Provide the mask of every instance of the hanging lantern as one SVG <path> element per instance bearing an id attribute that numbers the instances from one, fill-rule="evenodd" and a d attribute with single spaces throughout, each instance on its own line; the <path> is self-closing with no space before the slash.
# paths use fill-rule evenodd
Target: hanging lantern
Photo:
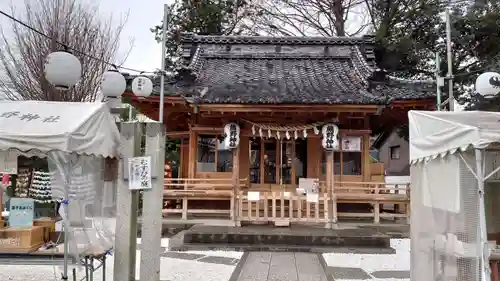
<path id="1" fill-rule="evenodd" d="M 251 131 L 252 129 L 252 135 L 255 135 L 256 134 L 256 130 L 255 125 L 252 125 Z"/>
<path id="2" fill-rule="evenodd" d="M 262 128 L 259 128 L 259 135 L 262 139 L 263 135 L 263 131 Z"/>
<path id="3" fill-rule="evenodd" d="M 313 128 L 314 133 L 317 135 L 319 135 L 319 130 L 315 125 Z"/>
<path id="4" fill-rule="evenodd" d="M 143 76 L 139 76 L 133 79 L 131 87 L 132 87 L 132 91 L 136 96 L 141 97 L 145 97 L 150 96 L 153 90 L 153 85 L 152 80 L 147 77 Z"/>
<path id="5" fill-rule="evenodd" d="M 334 124 L 327 124 L 322 127 L 322 136 L 323 134 L 322 143 L 323 148 L 328 151 L 338 150 L 339 148 L 338 134 L 339 130 L 337 126 Z"/>
<path id="6" fill-rule="evenodd" d="M 231 149 L 237 148 L 239 144 L 240 140 L 240 128 L 238 124 L 234 123 L 230 123 L 225 125 L 224 129 L 225 137 L 224 141 L 226 146 L 227 147 Z"/>
<path id="7" fill-rule="evenodd" d="M 278 130 L 276 133 L 277 139 L 281 139 L 280 133 Z"/>
<path id="8" fill-rule="evenodd" d="M 298 133 L 295 129 L 294 134 L 294 138 L 297 139 L 298 139 Z"/>
<path id="9" fill-rule="evenodd" d="M 271 138 L 272 137 L 272 133 L 270 129 L 268 129 L 268 138 Z"/>
<path id="10" fill-rule="evenodd" d="M 62 51 L 58 51 L 49 54 L 45 61 L 44 67 L 44 71 L 45 79 L 57 89 L 60 90 L 67 90 L 71 87 L 77 84 L 77 83 L 81 77 L 82 71 L 82 67 L 80 62 L 78 58 L 71 53 Z"/>
<path id="11" fill-rule="evenodd" d="M 108 70 L 103 74 L 101 82 L 101 87 L 100 89 L 104 97 L 112 98 L 116 98 L 121 96 L 124 92 L 126 88 L 126 81 L 123 75 L 117 70 Z"/>
<path id="12" fill-rule="evenodd" d="M 495 72 L 485 72 L 478 76 L 475 83 L 475 91 L 482 96 L 486 98 L 490 98 L 496 96 L 499 92 L 500 94 L 500 74 Z"/>
<path id="13" fill-rule="evenodd" d="M 307 129 L 305 128 L 304 127 L 303 134 L 304 139 L 307 138 Z"/>
<path id="14" fill-rule="evenodd" d="M 290 134 L 287 130 L 285 135 L 288 140 L 290 139 Z"/>

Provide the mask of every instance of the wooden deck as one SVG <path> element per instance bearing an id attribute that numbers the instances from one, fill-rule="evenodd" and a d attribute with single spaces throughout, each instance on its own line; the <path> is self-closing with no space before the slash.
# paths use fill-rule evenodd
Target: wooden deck
<path id="1" fill-rule="evenodd" d="M 390 184 L 370 182 L 335 182 L 332 190 L 328 190 L 324 182 L 320 182 L 320 190 L 317 197 L 298 193 L 289 186 L 279 190 L 253 189 L 246 179 L 237 180 L 233 179 L 208 179 L 167 179 L 165 183 L 164 196 L 165 204 L 163 212 L 165 217 L 171 217 L 177 213 L 182 221 L 194 216 L 226 218 L 233 221 L 238 226 L 244 223 L 273 223 L 278 226 L 284 226 L 293 223 L 322 223 L 326 225 L 337 222 L 339 218 L 362 219 L 372 219 L 372 223 L 380 223 L 382 219 L 394 220 L 401 217 L 409 224 L 410 214 L 410 195 L 409 184 Z M 339 206 L 343 204 L 356 205 L 361 207 L 345 211 L 339 211 Z M 386 211 L 384 206 L 394 206 L 390 212 Z"/>

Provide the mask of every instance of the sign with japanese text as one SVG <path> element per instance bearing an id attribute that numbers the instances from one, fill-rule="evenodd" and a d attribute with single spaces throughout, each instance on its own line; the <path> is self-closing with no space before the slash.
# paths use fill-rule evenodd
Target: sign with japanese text
<path id="1" fill-rule="evenodd" d="M 11 198 L 10 201 L 9 218 L 8 223 L 9 221 L 9 227 L 22 227 L 33 226 L 34 214 L 34 200 L 30 198 Z"/>
<path id="2" fill-rule="evenodd" d="M 146 156 L 144 157 L 137 157 L 129 158 L 128 164 L 129 176 L 128 182 L 129 182 L 129 190 L 135 190 L 152 189 L 151 162 L 151 156 Z"/>
<path id="3" fill-rule="evenodd" d="M 52 115 L 42 116 L 38 114 L 34 113 L 17 111 L 8 111 L 4 112 L 0 112 L 0 118 L 8 118 L 6 119 L 15 118 L 27 122 L 36 121 L 44 123 L 56 123 L 60 120 L 60 116 L 58 115 Z"/>
<path id="4" fill-rule="evenodd" d="M 3 248 L 16 248 L 21 246 L 21 241 L 19 237 L 14 237 L 16 238 L 1 238 L 0 241 L 0 249 Z"/>

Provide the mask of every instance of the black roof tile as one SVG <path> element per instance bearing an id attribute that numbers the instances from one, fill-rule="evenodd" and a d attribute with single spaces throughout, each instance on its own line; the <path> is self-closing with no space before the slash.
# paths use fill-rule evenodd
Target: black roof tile
<path id="1" fill-rule="evenodd" d="M 184 57 L 187 63 L 180 68 L 174 82 L 168 82 L 166 93 L 188 97 L 199 103 L 208 103 L 227 104 L 231 103 L 268 104 L 385 104 L 395 100 L 413 100 L 435 97 L 435 84 L 428 81 L 413 81 L 391 77 L 373 67 L 374 58 L 372 55 L 373 37 L 351 38 L 300 37 L 282 37 L 206 36 L 196 36 L 188 33 L 184 38 Z"/>

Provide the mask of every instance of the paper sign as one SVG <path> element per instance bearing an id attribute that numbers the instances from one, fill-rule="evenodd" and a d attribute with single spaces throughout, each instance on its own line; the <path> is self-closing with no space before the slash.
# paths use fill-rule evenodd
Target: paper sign
<path id="1" fill-rule="evenodd" d="M 30 198 L 11 198 L 10 201 L 9 224 L 10 227 L 20 227 L 33 226 L 34 214 L 34 200 Z"/>
<path id="2" fill-rule="evenodd" d="M 343 137 L 342 140 L 342 150 L 348 152 L 357 152 L 361 151 L 361 137 L 354 137 L 350 136 L 352 137 Z"/>
<path id="3" fill-rule="evenodd" d="M 319 186 L 319 179 L 317 178 L 299 178 L 299 189 L 302 190 L 307 193 L 313 192 L 317 192 L 317 190 Z"/>
<path id="4" fill-rule="evenodd" d="M 129 174 L 129 189 L 133 190 L 152 189 L 151 170 L 151 156 L 144 157 L 137 157 L 129 158 L 128 164 Z"/>
<path id="5" fill-rule="evenodd" d="M 307 202 L 318 202 L 319 197 L 318 194 L 319 193 L 307 193 L 307 194 L 306 198 Z"/>
<path id="6" fill-rule="evenodd" d="M 258 192 L 253 191 L 249 191 L 247 195 L 249 201 L 256 201 L 260 200 L 260 193 Z"/>
<path id="7" fill-rule="evenodd" d="M 290 196 L 290 192 L 284 192 L 284 194 L 283 194 L 285 198 L 289 198 Z"/>

